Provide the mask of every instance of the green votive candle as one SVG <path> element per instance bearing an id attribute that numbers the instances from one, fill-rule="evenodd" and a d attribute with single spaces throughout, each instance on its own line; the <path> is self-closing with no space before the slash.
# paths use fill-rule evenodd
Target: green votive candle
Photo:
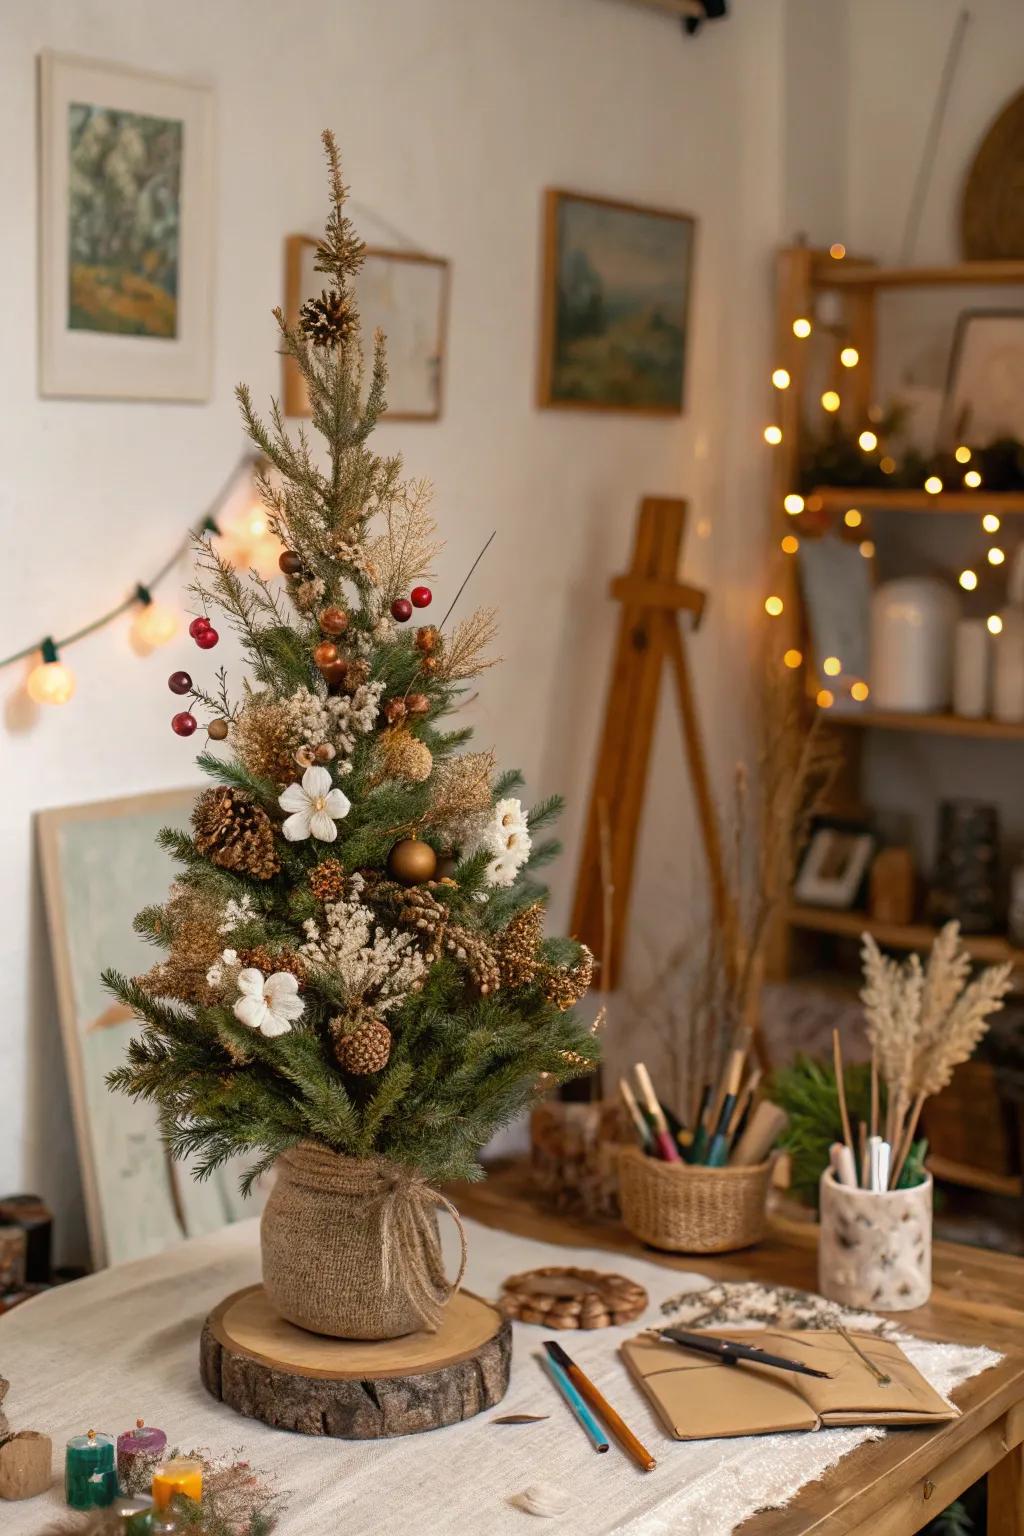
<path id="1" fill-rule="evenodd" d="M 67 1443 L 65 1462 L 65 1495 L 69 1507 L 82 1510 L 109 1506 L 118 1494 L 115 1441 L 112 1436 L 91 1430 L 86 1434 L 72 1437 Z"/>

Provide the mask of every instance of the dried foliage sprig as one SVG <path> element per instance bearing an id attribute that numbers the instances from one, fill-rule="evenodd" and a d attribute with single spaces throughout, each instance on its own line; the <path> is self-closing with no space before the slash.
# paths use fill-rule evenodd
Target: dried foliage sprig
<path id="1" fill-rule="evenodd" d="M 440 674 L 447 683 L 467 680 L 499 662 L 499 657 L 488 657 L 486 652 L 498 633 L 494 610 L 480 608 L 456 625 L 450 636 L 446 637 L 441 654 Z"/>

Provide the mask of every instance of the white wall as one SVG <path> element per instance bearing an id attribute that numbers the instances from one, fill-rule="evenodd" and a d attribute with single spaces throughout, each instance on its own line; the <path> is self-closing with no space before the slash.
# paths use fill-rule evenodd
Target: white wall
<path id="1" fill-rule="evenodd" d="M 274 0 L 7 0 L 0 70 L 1 291 L 6 293 L 0 503 L 5 549 L 0 655 L 37 635 L 74 628 L 124 593 L 166 550 L 211 495 L 243 446 L 230 389 L 244 377 L 262 400 L 278 385 L 270 307 L 281 298 L 282 236 L 316 227 L 325 206 L 318 131 L 336 128 L 356 202 L 454 262 L 447 401 L 440 425 L 382 427 L 380 445 L 435 479 L 449 546 L 436 588 L 450 591 L 493 526 L 500 542 L 475 579 L 475 597 L 501 605 L 504 667 L 485 678 L 477 719 L 505 762 L 521 762 L 535 797 L 561 787 L 571 798 L 553 916 L 564 921 L 602 700 L 614 618 L 606 581 L 625 564 L 637 500 L 646 491 L 692 498 L 687 572 L 713 590 L 712 612 L 693 650 L 715 763 L 727 770 L 743 739 L 742 686 L 748 674 L 763 511 L 755 425 L 763 408 L 771 249 L 779 234 L 781 0 L 737 0 L 732 18 L 687 42 L 671 20 L 607 0 L 304 0 L 283 7 Z M 40 401 L 35 389 L 35 57 L 43 46 L 211 81 L 217 92 L 219 163 L 214 392 L 205 406 Z M 77 1182 L 30 823 L 35 809 L 188 782 L 191 751 L 170 734 L 165 674 L 192 654 L 187 643 L 146 661 L 134 657 L 121 624 L 74 649 L 79 691 L 72 704 L 25 722 L 16 667 L 0 680 L 6 714 L 0 811 L 0 1188 L 34 1187 L 57 1208 L 65 1257 L 82 1251 Z M 674 422 L 534 409 L 541 194 L 551 184 L 690 210 L 700 219 L 687 416 Z M 638 933 L 674 927 L 699 864 L 673 724 L 664 725 L 636 913 Z"/>

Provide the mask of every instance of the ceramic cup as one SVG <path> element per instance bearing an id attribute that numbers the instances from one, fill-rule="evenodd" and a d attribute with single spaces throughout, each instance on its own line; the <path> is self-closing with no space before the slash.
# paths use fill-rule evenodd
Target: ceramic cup
<path id="1" fill-rule="evenodd" d="M 926 1303 L 931 1289 L 932 1211 L 933 1184 L 929 1173 L 921 1184 L 906 1189 L 877 1192 L 838 1184 L 831 1169 L 822 1173 L 820 1184 L 819 1289 L 824 1297 L 851 1308 L 887 1311 L 910 1310 Z"/>

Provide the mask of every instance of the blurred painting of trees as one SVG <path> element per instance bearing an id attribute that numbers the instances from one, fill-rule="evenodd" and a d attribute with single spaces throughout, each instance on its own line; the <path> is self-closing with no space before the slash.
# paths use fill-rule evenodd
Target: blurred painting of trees
<path id="1" fill-rule="evenodd" d="M 182 122 L 78 103 L 69 105 L 68 258 L 68 329 L 168 338 L 177 336 L 183 128 Z"/>

